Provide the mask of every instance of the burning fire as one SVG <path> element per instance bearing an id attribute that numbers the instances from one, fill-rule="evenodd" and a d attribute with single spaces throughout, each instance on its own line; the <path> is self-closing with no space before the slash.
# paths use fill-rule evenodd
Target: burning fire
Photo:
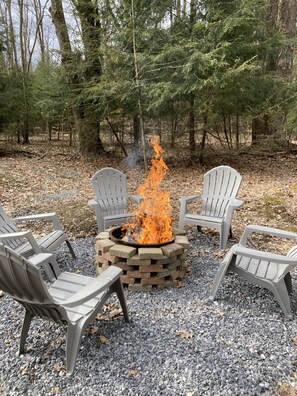
<path id="1" fill-rule="evenodd" d="M 171 240 L 173 236 L 172 231 L 172 206 L 171 208 L 169 193 L 161 188 L 161 182 L 168 168 L 161 155 L 164 150 L 159 144 L 159 137 L 154 135 L 152 139 L 149 143 L 153 148 L 155 153 L 150 165 L 149 173 L 144 183 L 137 188 L 137 193 L 143 197 L 143 198 L 136 212 L 136 218 L 134 223 L 127 224 L 122 228 L 127 230 L 127 235 L 140 244 L 155 244 L 165 242 Z"/>

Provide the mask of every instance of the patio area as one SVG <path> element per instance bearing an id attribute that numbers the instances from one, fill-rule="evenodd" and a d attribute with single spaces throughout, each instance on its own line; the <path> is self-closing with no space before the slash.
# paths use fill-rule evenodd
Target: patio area
<path id="1" fill-rule="evenodd" d="M 221 259 L 220 254 L 216 257 L 213 253 L 217 251 L 217 236 L 212 237 L 208 234 L 198 234 L 194 231 L 188 234 L 191 245 L 186 260 L 191 269 L 185 276 L 181 287 L 147 292 L 125 291 L 132 323 L 125 323 L 116 301 L 109 303 L 86 332 L 82 342 L 74 376 L 68 380 L 65 375 L 65 334 L 60 326 L 34 320 L 27 341 L 27 352 L 17 359 L 17 350 L 23 309 L 6 295 L 0 299 L 0 332 L 6 336 L 0 342 L 1 353 L 0 368 L 0 390 L 5 395 L 49 395 L 53 394 L 72 395 L 182 395 L 186 396 L 207 395 L 272 395 L 281 383 L 296 387 L 296 380 L 292 375 L 296 359 L 297 309 L 297 295 L 295 290 L 291 297 L 294 320 L 287 320 L 272 295 L 268 291 L 254 286 L 234 275 L 226 277 L 215 302 L 211 303 L 208 299 L 211 285 Z M 73 244 L 78 259 L 70 258 L 66 246 L 58 249 L 58 261 L 63 270 L 78 271 L 83 274 L 96 275 L 95 238 L 75 240 Z M 297 279 L 297 274 L 292 272 L 293 284 Z"/>

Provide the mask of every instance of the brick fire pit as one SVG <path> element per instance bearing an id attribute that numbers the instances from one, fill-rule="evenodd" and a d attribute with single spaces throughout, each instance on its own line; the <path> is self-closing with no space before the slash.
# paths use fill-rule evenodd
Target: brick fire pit
<path id="1" fill-rule="evenodd" d="M 121 279 L 124 286 L 128 287 L 128 290 L 137 291 L 150 291 L 154 289 L 161 289 L 176 286 L 178 282 L 183 279 L 186 271 L 185 262 L 184 262 L 188 249 L 190 245 L 184 231 L 175 229 L 174 231 L 174 241 L 159 247 L 145 247 L 145 245 L 139 245 L 139 247 L 125 245 L 111 241 L 110 231 L 101 232 L 96 238 L 96 252 L 97 274 L 101 273 L 109 266 L 113 264 L 121 268 L 123 272 Z"/>

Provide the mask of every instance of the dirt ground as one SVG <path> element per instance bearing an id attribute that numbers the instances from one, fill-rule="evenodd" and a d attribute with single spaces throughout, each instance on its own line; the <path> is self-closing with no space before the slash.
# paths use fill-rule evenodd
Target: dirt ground
<path id="1" fill-rule="evenodd" d="M 77 155 L 69 154 L 62 151 L 60 142 L 50 143 L 37 141 L 28 146 L 15 146 L 11 148 L 0 146 L 0 201 L 6 212 L 13 217 L 21 215 L 54 211 L 58 214 L 62 223 L 70 238 L 76 238 L 96 235 L 97 231 L 95 218 L 87 203 L 93 196 L 90 180 L 93 174 L 102 167 L 110 166 L 122 170 L 127 176 L 127 188 L 129 193 L 135 193 L 136 188 L 144 181 L 146 174 L 142 166 L 129 166 L 129 160 L 118 155 L 86 160 Z M 234 156 L 216 156 L 203 166 L 188 163 L 165 152 L 164 157 L 169 169 L 164 179 L 163 187 L 169 191 L 172 205 L 174 226 L 178 224 L 179 208 L 179 198 L 184 195 L 198 194 L 201 192 L 204 173 L 213 167 L 219 165 L 230 165 L 239 171 L 243 178 L 238 197 L 244 201 L 243 207 L 236 211 L 233 220 L 234 242 L 239 238 L 245 226 L 252 223 L 270 226 L 297 232 L 297 160 L 295 155 L 284 155 L 284 154 L 253 156 L 247 154 Z M 31 223 L 29 227 L 38 233 L 44 232 L 44 224 L 35 224 Z M 271 243 L 265 238 L 257 238 L 258 242 Z M 216 233 L 215 229 L 206 232 Z M 272 245 L 277 245 L 272 241 Z"/>
<path id="2" fill-rule="evenodd" d="M 125 159 L 119 155 L 85 160 L 77 155 L 65 152 L 58 141 L 50 143 L 38 141 L 28 146 L 7 147 L 0 144 L 0 203 L 9 215 L 16 216 L 54 211 L 58 214 L 65 230 L 72 239 L 97 235 L 96 218 L 88 206 L 88 200 L 94 197 L 90 181 L 93 174 L 102 167 L 111 166 L 124 172 L 127 176 L 128 193 L 135 193 L 136 188 L 144 181 L 146 174 L 142 166 L 129 166 L 129 159 Z M 219 165 L 230 165 L 239 171 L 243 178 L 238 198 L 244 201 L 243 207 L 236 211 L 233 220 L 233 242 L 237 242 L 247 224 L 266 225 L 297 232 L 297 156 L 283 154 L 252 156 L 247 154 L 222 156 L 217 155 L 203 166 L 195 165 L 173 155 L 165 153 L 164 158 L 169 168 L 162 186 L 170 192 L 174 223 L 177 227 L 179 212 L 179 198 L 184 195 L 192 195 L 201 193 L 204 173 L 213 167 Z M 292 242 L 285 241 L 281 245 L 279 240 L 258 235 L 251 242 L 258 247 L 278 251 L 286 251 Z M 275 394 L 284 396 L 296 395 L 296 390 L 285 384 L 280 384 Z M 31 223 L 29 228 L 39 236 L 47 230 L 43 223 Z M 207 229 L 210 234 L 217 234 L 216 231 Z"/>

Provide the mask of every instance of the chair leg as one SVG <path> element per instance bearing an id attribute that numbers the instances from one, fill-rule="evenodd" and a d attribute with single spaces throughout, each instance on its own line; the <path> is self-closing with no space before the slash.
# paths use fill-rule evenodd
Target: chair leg
<path id="1" fill-rule="evenodd" d="M 24 348 L 28 333 L 31 322 L 34 316 L 28 311 L 26 310 L 24 319 L 21 332 L 19 348 L 19 355 L 23 353 L 24 352 Z"/>
<path id="2" fill-rule="evenodd" d="M 285 276 L 284 279 L 287 289 L 288 293 L 292 293 L 293 292 L 292 281 L 291 275 L 289 271 Z"/>
<path id="3" fill-rule="evenodd" d="M 68 324 L 67 332 L 66 349 L 66 373 L 67 377 L 72 375 L 74 371 L 79 350 L 81 342 L 83 330 L 83 324 L 79 322 L 77 325 Z"/>
<path id="4" fill-rule="evenodd" d="M 220 249 L 222 250 L 226 248 L 228 237 L 229 232 L 224 232 L 226 231 L 222 229 L 220 232 Z"/>
<path id="5" fill-rule="evenodd" d="M 235 259 L 233 253 L 232 248 L 231 248 L 220 265 L 214 280 L 212 288 L 210 294 L 210 300 L 213 302 L 217 293 L 218 289 L 222 282 L 224 277 L 226 274 L 231 263 L 232 263 L 232 259 Z"/>
<path id="6" fill-rule="evenodd" d="M 129 316 L 126 301 L 125 297 L 122 283 L 120 279 L 120 277 L 115 283 L 114 281 L 113 287 L 114 293 L 115 291 L 119 299 L 123 312 L 124 317 L 127 322 L 129 322 Z"/>
<path id="7" fill-rule="evenodd" d="M 74 259 L 76 258 L 76 256 L 72 247 L 72 246 L 68 240 L 66 240 L 66 243 L 71 254 Z"/>
<path id="8" fill-rule="evenodd" d="M 282 281 L 277 287 L 274 284 L 270 289 L 274 294 L 280 306 L 284 313 L 287 318 L 292 318 L 291 308 L 290 303 L 286 282 Z"/>

